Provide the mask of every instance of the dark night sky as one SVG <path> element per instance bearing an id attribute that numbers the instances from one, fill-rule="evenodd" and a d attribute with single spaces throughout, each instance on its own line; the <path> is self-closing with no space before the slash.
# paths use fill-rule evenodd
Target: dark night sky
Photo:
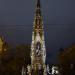
<path id="1" fill-rule="evenodd" d="M 47 56 L 48 62 L 55 63 L 56 61 L 56 55 L 58 51 L 59 48 L 62 47 L 68 47 L 66 46 L 73 44 L 71 43 L 75 43 L 75 0 L 41 0 L 42 8 L 42 12 L 44 24 L 45 32 L 46 47 L 47 51 Z M 35 1 L 37 0 L 0 0 L 0 34 L 3 35 L 7 43 L 8 42 L 10 44 L 14 44 L 27 43 L 31 43 L 32 29 L 34 17 L 35 11 Z"/>

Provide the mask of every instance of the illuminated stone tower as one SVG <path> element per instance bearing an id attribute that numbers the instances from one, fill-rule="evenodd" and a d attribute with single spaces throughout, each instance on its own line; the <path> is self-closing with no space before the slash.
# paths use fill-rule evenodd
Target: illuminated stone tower
<path id="1" fill-rule="evenodd" d="M 45 64 L 46 54 L 45 44 L 44 37 L 43 24 L 41 12 L 40 1 L 41 0 L 35 0 L 37 1 L 36 6 L 36 12 L 34 20 L 33 30 L 32 37 L 31 51 L 31 64 L 34 65 L 34 63 L 39 64 Z M 39 59 L 39 60 L 38 61 L 38 59 Z"/>
<path id="2" fill-rule="evenodd" d="M 36 11 L 35 14 L 36 12 L 35 16 L 34 21 L 33 25 L 34 23 L 33 28 L 32 37 L 31 50 L 31 66 L 28 65 L 28 68 L 27 66 L 28 70 L 28 75 L 46 75 L 46 67 L 45 63 L 46 57 L 46 51 L 44 37 L 43 24 L 42 16 L 41 11 L 40 0 L 36 0 Z"/>

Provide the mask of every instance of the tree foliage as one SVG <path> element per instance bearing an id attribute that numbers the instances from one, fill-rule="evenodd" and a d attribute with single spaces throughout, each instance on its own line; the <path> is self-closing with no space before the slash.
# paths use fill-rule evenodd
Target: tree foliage
<path id="1" fill-rule="evenodd" d="M 14 48 L 8 48 L 8 50 L 7 51 L 2 53 L 2 56 L 0 60 L 0 75 L 21 75 L 22 66 L 24 65 L 26 67 L 29 63 L 30 65 L 30 45 L 20 45 Z"/>

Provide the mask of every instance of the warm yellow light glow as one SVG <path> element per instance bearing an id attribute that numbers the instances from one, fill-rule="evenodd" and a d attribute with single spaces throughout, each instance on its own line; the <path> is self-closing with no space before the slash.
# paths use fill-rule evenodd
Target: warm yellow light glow
<path id="1" fill-rule="evenodd" d="M 2 38 L 0 38 L 0 53 L 2 50 L 3 43 Z"/>

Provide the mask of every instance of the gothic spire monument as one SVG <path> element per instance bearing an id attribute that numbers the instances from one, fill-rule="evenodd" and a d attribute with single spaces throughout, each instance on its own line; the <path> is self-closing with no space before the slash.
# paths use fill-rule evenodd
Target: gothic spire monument
<path id="1" fill-rule="evenodd" d="M 46 50 L 44 36 L 43 23 L 42 17 L 41 10 L 40 0 L 36 0 L 36 8 L 34 20 L 33 27 L 32 37 L 31 48 L 31 55 L 30 53 L 31 59 L 31 65 L 29 65 L 27 66 L 28 70 L 28 75 L 46 75 L 46 67 L 45 63 L 46 59 Z"/>
<path id="2" fill-rule="evenodd" d="M 31 50 L 31 64 L 34 64 L 35 61 L 37 63 L 38 62 L 42 64 L 45 64 L 46 57 L 46 53 L 45 44 L 44 37 L 43 24 L 41 12 L 40 1 L 41 0 L 35 0 L 37 1 L 36 6 L 36 14 L 35 15 L 33 28 L 32 37 Z M 40 57 L 40 59 L 39 59 L 40 61 L 36 61 L 35 59 L 39 58 Z"/>

